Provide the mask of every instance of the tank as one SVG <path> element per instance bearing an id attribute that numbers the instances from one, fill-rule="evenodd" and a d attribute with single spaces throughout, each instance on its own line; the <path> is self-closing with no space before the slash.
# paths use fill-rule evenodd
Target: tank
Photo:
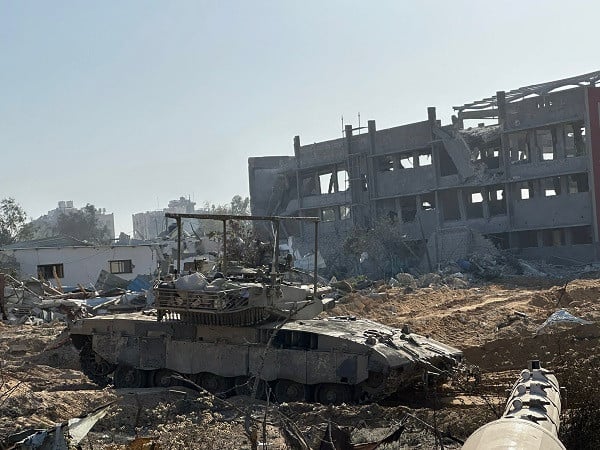
<path id="1" fill-rule="evenodd" d="M 414 385 L 433 373 L 442 381 L 455 370 L 462 356 L 460 351 L 429 338 L 404 330 L 393 328 L 368 320 L 349 317 L 273 322 L 250 327 L 197 325 L 174 320 L 158 321 L 153 317 L 136 313 L 83 319 L 71 324 L 70 331 L 72 340 L 80 350 L 82 371 L 91 379 L 102 386 L 112 382 L 118 388 L 166 387 L 172 383 L 172 374 L 178 373 L 214 393 L 227 394 L 244 394 L 248 392 L 248 380 L 256 376 L 269 384 L 278 401 L 315 401 L 323 403 L 338 403 L 352 401 L 370 401 L 387 397 L 395 392 Z"/>
<path id="2" fill-rule="evenodd" d="M 87 318 L 73 322 L 69 327 L 72 341 L 79 350 L 82 370 L 91 379 L 100 385 L 112 383 L 119 388 L 168 387 L 178 380 L 187 379 L 214 393 L 223 395 L 248 394 L 252 385 L 263 386 L 262 392 L 272 391 L 277 402 L 316 401 L 322 403 L 363 402 L 381 399 L 416 384 L 445 381 L 459 366 L 463 355 L 459 350 L 432 339 L 411 332 L 408 328 L 392 328 L 373 321 L 351 317 L 315 317 L 334 303 L 327 296 L 328 288 L 317 283 L 316 258 L 312 285 L 283 282 L 278 252 L 274 252 L 270 272 L 246 282 L 224 276 L 211 282 L 195 274 L 158 284 L 156 290 L 156 317 L 137 313 Z M 223 216 L 226 237 L 226 220 L 272 220 L 277 250 L 279 220 L 312 220 L 318 236 L 318 218 L 298 218 Z M 183 217 L 216 218 L 197 214 L 166 214 L 177 220 L 179 228 Z M 224 257 L 223 271 L 227 275 Z"/>

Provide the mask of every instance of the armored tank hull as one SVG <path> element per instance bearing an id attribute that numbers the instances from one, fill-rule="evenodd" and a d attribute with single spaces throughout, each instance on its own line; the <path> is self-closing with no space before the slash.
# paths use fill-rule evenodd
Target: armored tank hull
<path id="1" fill-rule="evenodd" d="M 82 368 L 89 378 L 101 385 L 112 383 L 118 388 L 169 386 L 176 380 L 172 375 L 178 374 L 213 392 L 225 395 L 250 393 L 253 379 L 258 378 L 260 386 L 268 386 L 278 401 L 313 401 L 328 403 L 378 400 L 424 380 L 433 373 L 437 381 L 444 380 L 458 367 L 462 356 L 459 350 L 422 336 L 367 320 L 351 318 L 334 318 L 271 322 L 252 327 L 226 326 L 212 326 L 172 320 L 161 320 L 137 313 L 81 319 L 70 326 L 71 339 L 80 351 Z"/>

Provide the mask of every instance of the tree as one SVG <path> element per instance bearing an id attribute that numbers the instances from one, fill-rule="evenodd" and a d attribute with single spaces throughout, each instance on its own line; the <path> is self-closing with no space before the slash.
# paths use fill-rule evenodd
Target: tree
<path id="1" fill-rule="evenodd" d="M 106 226 L 99 224 L 97 214 L 100 212 L 91 204 L 87 204 L 84 208 L 60 214 L 57 219 L 56 227 L 54 231 L 58 234 L 73 237 L 77 239 L 102 244 L 109 243 L 112 239 Z"/>
<path id="2" fill-rule="evenodd" d="M 240 195 L 235 195 L 231 201 L 231 214 L 240 215 L 250 215 L 249 207 L 250 201 L 249 197 L 242 198 Z"/>
<path id="3" fill-rule="evenodd" d="M 27 239 L 31 232 L 31 226 L 26 226 L 27 215 L 23 208 L 16 202 L 14 198 L 4 198 L 0 203 L 0 245 L 5 245 L 13 243 L 19 240 Z"/>

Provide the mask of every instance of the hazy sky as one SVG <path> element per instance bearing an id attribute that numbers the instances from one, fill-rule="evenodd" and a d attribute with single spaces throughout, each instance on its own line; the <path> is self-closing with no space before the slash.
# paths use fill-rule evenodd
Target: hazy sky
<path id="1" fill-rule="evenodd" d="M 305 1 L 148 1 L 0 1 L 0 145 L 1 153 L 0 198 L 12 196 L 35 218 L 56 207 L 59 200 L 73 200 L 76 207 L 91 203 L 115 213 L 116 230 L 132 233 L 131 213 L 166 207 L 168 200 L 188 195 L 198 203 L 227 203 L 234 194 L 248 194 L 247 157 L 293 153 L 293 135 L 300 135 L 302 144 L 341 137 L 341 116 L 352 125 L 375 118 L 379 129 L 427 119 L 426 108 L 435 105 L 442 123 L 450 123 L 451 107 L 522 86 L 600 70 L 598 43 L 599 2 L 555 1 Z"/>

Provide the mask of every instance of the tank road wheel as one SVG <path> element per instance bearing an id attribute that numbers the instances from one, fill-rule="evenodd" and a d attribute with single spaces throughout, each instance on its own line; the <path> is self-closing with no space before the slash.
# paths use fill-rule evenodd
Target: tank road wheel
<path id="1" fill-rule="evenodd" d="M 116 388 L 141 388 L 145 387 L 146 383 L 147 375 L 145 371 L 128 366 L 124 365 L 118 365 L 115 371 L 114 378 L 114 384 Z"/>
<path id="2" fill-rule="evenodd" d="M 203 373 L 198 376 L 198 380 L 201 387 L 214 394 L 226 396 L 231 394 L 231 390 L 233 389 L 234 385 L 234 379 L 220 376 L 210 373 Z"/>
<path id="3" fill-rule="evenodd" d="M 316 394 L 316 401 L 323 404 L 331 404 L 338 405 L 342 403 L 348 403 L 352 398 L 350 385 L 336 384 L 328 383 L 326 384 L 322 384 L 317 387 Z"/>
<path id="4" fill-rule="evenodd" d="M 110 363 L 92 350 L 91 342 L 87 341 L 82 348 L 80 354 L 80 362 L 82 370 L 87 377 L 100 386 L 104 387 L 109 384 L 110 381 L 109 374 L 114 371 L 116 366 Z"/>
<path id="5" fill-rule="evenodd" d="M 176 381 L 172 379 L 172 375 L 177 375 L 176 373 L 168 369 L 158 369 L 151 374 L 151 385 L 155 387 L 161 387 L 165 388 L 177 385 Z"/>
<path id="6" fill-rule="evenodd" d="M 306 400 L 307 394 L 307 389 L 305 385 L 289 380 L 282 379 L 277 381 L 275 385 L 274 391 L 277 402 L 301 402 Z"/>

